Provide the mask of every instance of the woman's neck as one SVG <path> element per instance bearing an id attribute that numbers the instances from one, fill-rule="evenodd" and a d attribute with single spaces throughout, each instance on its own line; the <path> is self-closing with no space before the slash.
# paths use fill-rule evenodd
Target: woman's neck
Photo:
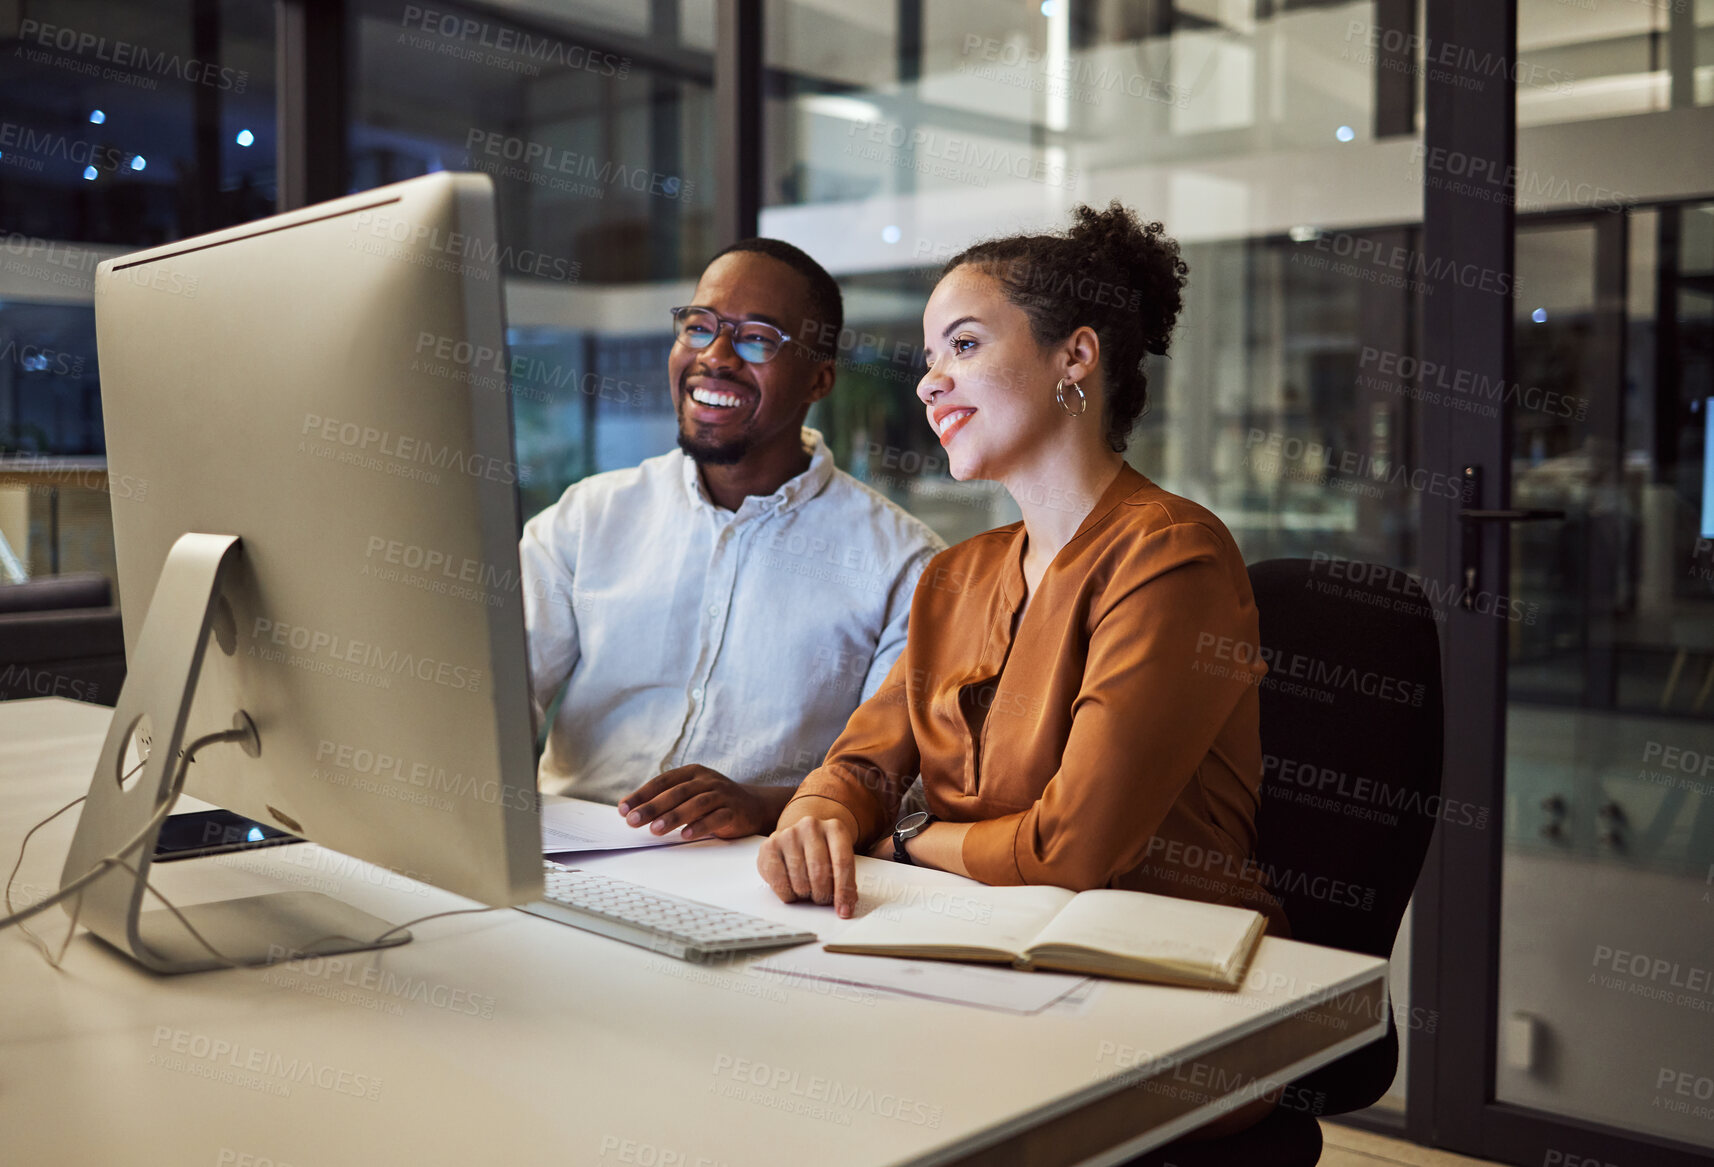
<path id="1" fill-rule="evenodd" d="M 1123 457 L 1101 441 L 1097 448 L 1085 442 L 1055 450 L 1044 451 L 1042 457 L 1006 476 L 1002 482 L 1020 508 L 1027 537 L 1027 559 L 1043 571 L 1064 545 L 1068 543 L 1125 463 Z"/>

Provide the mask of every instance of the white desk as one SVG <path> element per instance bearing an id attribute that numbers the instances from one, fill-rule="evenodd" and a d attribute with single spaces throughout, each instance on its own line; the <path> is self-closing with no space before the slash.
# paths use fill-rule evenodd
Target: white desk
<path id="1" fill-rule="evenodd" d="M 1245 989 L 1226 994 L 1105 981 L 1082 1008 L 1018 1016 L 862 990 L 764 978 L 742 965 L 699 967 L 509 910 L 426 923 L 407 946 L 297 967 L 154 977 L 83 934 L 56 975 L 14 929 L 0 934 L 0 1158 L 9 1164 L 328 1167 L 347 1164 L 725 1167 L 753 1164 L 1115 1163 L 1236 1105 L 1235 1084 L 1259 1076 L 1281 1083 L 1385 1033 L 1384 960 L 1266 938 Z M 310 887 L 398 922 L 468 902 L 307 844 L 156 866 L 155 885 L 179 903 Z M 110 711 L 53 698 L 0 704 L 0 858 L 8 870 L 27 827 L 86 789 Z M 596 861 L 604 872 L 832 934 L 838 925 L 829 908 L 779 904 L 754 875 L 755 839 L 609 855 Z M 56 886 L 76 811 L 37 833 L 19 879 L 29 900 Z M 959 877 L 886 863 L 889 885 L 965 885 Z M 56 943 L 67 921 L 57 910 L 36 921 Z"/>

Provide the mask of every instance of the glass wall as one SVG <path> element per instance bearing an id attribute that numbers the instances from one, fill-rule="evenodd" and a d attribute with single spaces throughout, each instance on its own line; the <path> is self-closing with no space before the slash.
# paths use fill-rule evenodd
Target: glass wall
<path id="1" fill-rule="evenodd" d="M 665 377 L 671 306 L 685 301 L 713 246 L 712 65 L 706 41 L 712 34 L 714 0 L 643 4 L 512 5 L 504 9 L 361 0 L 352 16 L 352 123 L 347 137 L 352 190 L 359 190 L 443 169 L 481 171 L 494 179 L 501 223 L 524 513 L 533 514 L 586 474 L 625 466 L 674 447 L 676 432 Z"/>
<path id="2" fill-rule="evenodd" d="M 1159 483 L 1211 505 L 1231 527 L 1250 559 L 1319 552 L 1410 564 L 1416 500 L 1429 471 L 1412 455 L 1411 399 L 1402 380 L 1383 373 L 1411 352 L 1418 189 L 1376 177 L 1399 168 L 1409 145 L 1377 139 L 1378 108 L 1412 98 L 1381 65 L 1390 39 L 1374 2 L 1306 5 L 1050 3 L 1020 7 L 951 0 L 863 9 L 819 0 L 777 0 L 766 7 L 768 60 L 764 231 L 801 244 L 839 276 L 848 298 L 839 387 L 811 420 L 826 429 L 841 462 L 955 540 L 1016 516 L 995 487 L 950 481 L 912 393 L 921 369 L 921 312 L 941 262 L 984 235 L 1065 226 L 1072 206 L 1118 198 L 1180 239 L 1192 271 L 1171 360 L 1150 359 L 1151 407 L 1134 436 L 1129 458 Z"/>
<path id="3" fill-rule="evenodd" d="M 0 581 L 21 569 L 33 575 L 79 570 L 114 571 L 107 485 L 91 290 L 95 266 L 105 257 L 271 214 L 275 203 L 274 17 L 272 7 L 239 0 L 164 0 L 156 3 L 44 1 L 11 6 L 0 27 L 9 40 L 0 74 L 0 352 L 0 537 Z"/>

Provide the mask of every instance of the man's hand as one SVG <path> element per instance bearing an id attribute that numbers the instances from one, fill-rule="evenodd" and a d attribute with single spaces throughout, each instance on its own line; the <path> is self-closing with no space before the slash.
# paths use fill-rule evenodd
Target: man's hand
<path id="1" fill-rule="evenodd" d="M 850 918 L 858 901 L 852 827 L 842 818 L 819 818 L 806 814 L 782 826 L 762 843 L 756 864 L 763 879 L 784 903 L 807 898 L 818 904 L 832 904 L 840 918 Z"/>
<path id="2" fill-rule="evenodd" d="M 784 805 L 794 792 L 792 787 L 754 787 L 742 785 L 713 770 L 699 765 L 691 765 L 664 772 L 618 802 L 618 809 L 632 827 L 648 824 L 650 831 L 658 836 L 683 825 L 683 838 L 739 838 L 772 830 Z"/>

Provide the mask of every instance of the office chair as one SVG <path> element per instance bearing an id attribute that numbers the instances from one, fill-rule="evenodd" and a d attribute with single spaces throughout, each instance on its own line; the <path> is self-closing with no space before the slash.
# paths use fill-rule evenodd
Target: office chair
<path id="1" fill-rule="evenodd" d="M 113 604 L 110 581 L 98 573 L 71 573 L 0 586 L 0 700 L 56 695 L 111 706 L 116 702 L 125 675 L 126 659 L 119 608 Z"/>
<path id="2" fill-rule="evenodd" d="M 1261 738 L 1265 761 L 1258 829 L 1258 860 L 1273 880 L 1297 940 L 1388 958 L 1441 811 L 1443 710 L 1438 625 L 1419 585 L 1402 570 L 1341 560 L 1274 559 L 1250 566 L 1264 655 L 1275 677 L 1290 677 L 1311 692 L 1266 684 L 1260 690 Z M 1249 1129 L 1222 1138 L 1170 1144 L 1128 1163 L 1124 1167 L 1312 1167 L 1320 1158 L 1322 1139 L 1316 1115 L 1348 1113 L 1371 1105 L 1384 1095 L 1395 1077 L 1399 1046 L 1389 998 L 1386 1036 L 1294 1082 L 1283 1104 Z M 1309 892 L 1335 881 L 1361 889 L 1354 895 L 1314 897 Z M 1278 877 L 1295 873 L 1328 879 Z M 1333 693 L 1329 703 L 1314 690 Z"/>

